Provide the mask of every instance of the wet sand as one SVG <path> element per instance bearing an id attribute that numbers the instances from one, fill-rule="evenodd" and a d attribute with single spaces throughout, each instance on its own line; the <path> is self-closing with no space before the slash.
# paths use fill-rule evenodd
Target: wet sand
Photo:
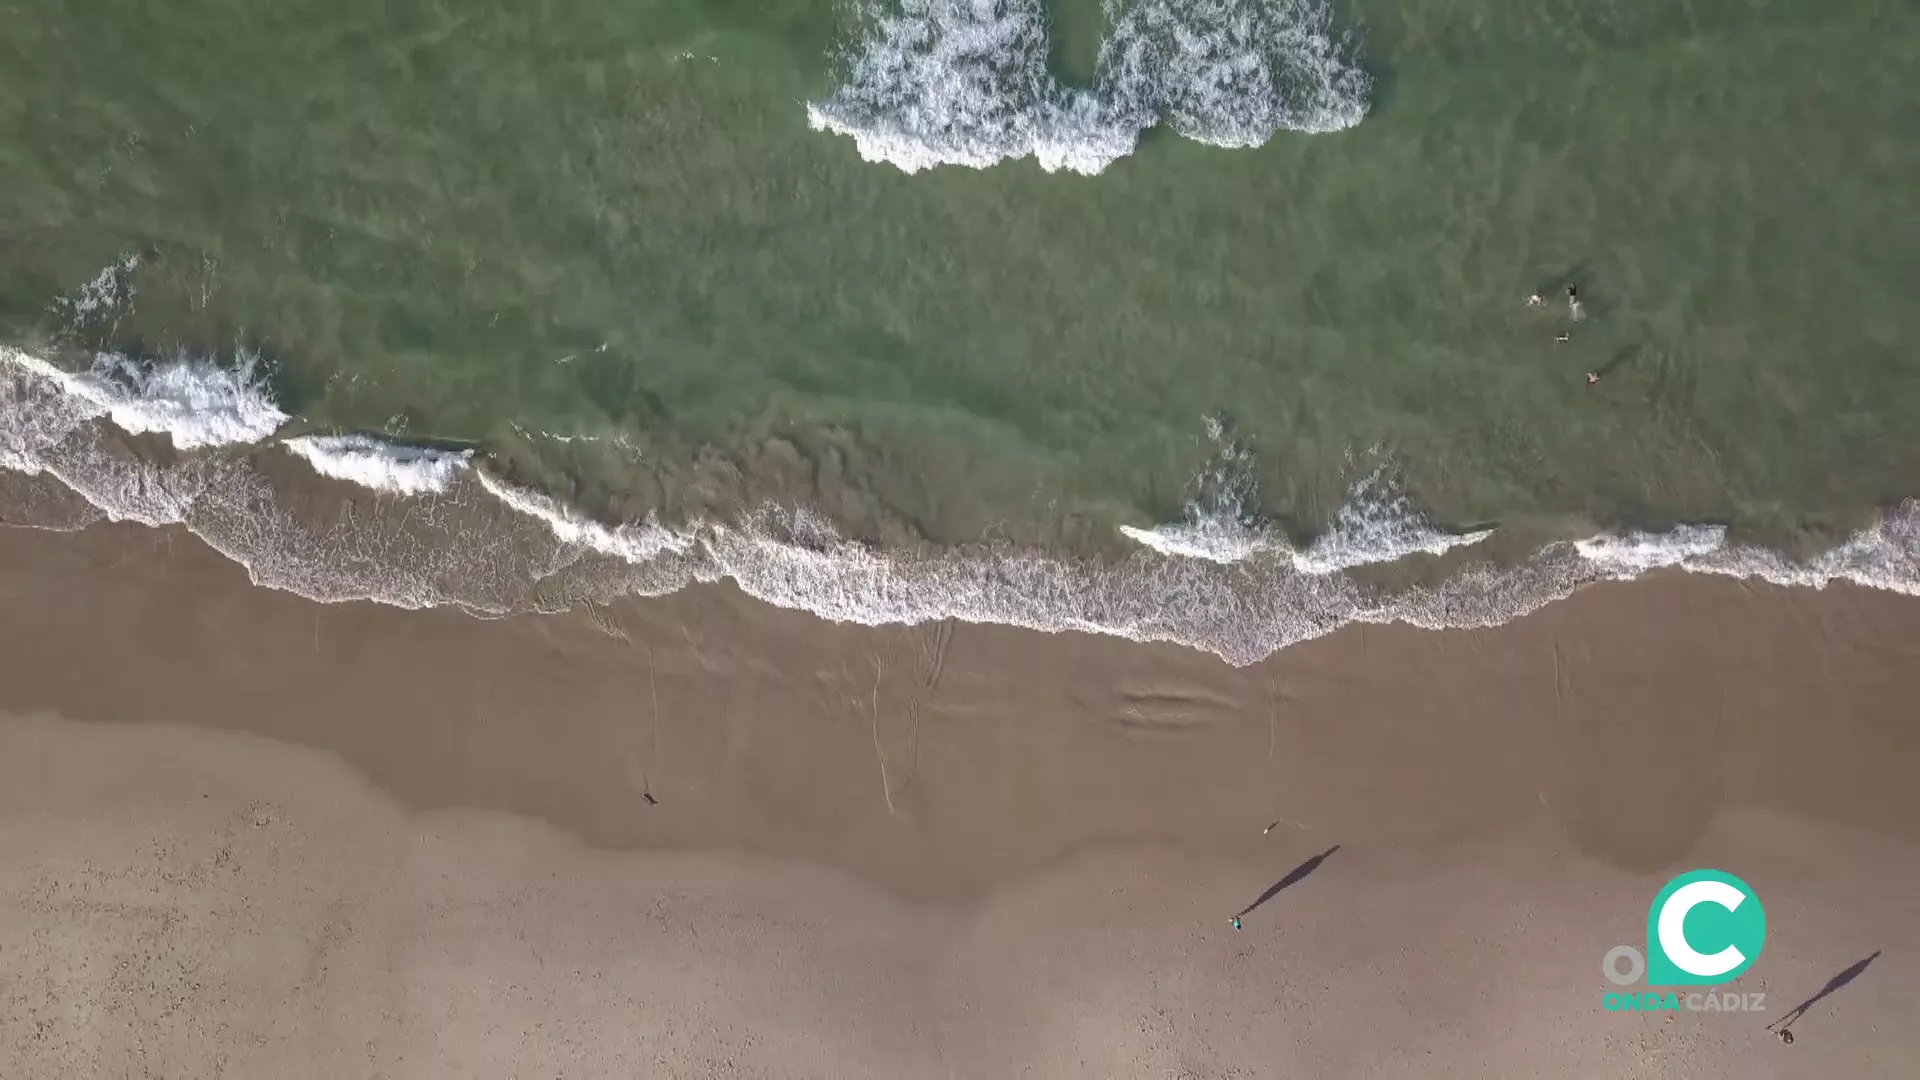
<path id="1" fill-rule="evenodd" d="M 714 588 L 562 617 L 482 621 L 453 612 L 320 605 L 260 589 L 185 533 L 112 527 L 70 536 L 0 528 L 0 1076 L 1133 1076 L 1901 1075 L 1920 1047 L 1914 896 L 1920 896 L 1919 602 L 1860 591 L 1794 592 L 1674 575 L 1592 590 L 1498 630 L 1444 633 L 1357 626 L 1241 671 L 1176 648 L 966 625 L 879 630 L 825 624 Z M 1769 995 L 1762 1015 L 1606 1013 L 1599 959 L 1614 944 L 1643 945 L 1647 903 L 1669 875 L 1702 864 L 1740 874 L 1766 902 L 1771 935 L 1763 958 L 1732 989 Z M 1807 1012 L 1784 1047 L 1764 1025 L 1876 950 L 1868 969 Z M 1230 927 L 1226 920 L 1310 858 L 1325 860 Z"/>

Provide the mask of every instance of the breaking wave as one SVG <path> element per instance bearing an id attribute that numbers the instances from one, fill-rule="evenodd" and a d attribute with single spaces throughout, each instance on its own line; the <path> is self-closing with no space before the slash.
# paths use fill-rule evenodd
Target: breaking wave
<path id="1" fill-rule="evenodd" d="M 1241 665 L 1354 622 L 1401 623 L 1432 628 L 1495 626 L 1593 584 L 1670 568 L 1816 588 L 1838 581 L 1920 595 L 1920 502 L 1909 501 L 1826 553 L 1805 562 L 1728 541 L 1722 527 L 1697 526 L 1550 545 L 1519 566 L 1470 565 L 1435 585 L 1380 592 L 1336 571 L 1403 552 L 1437 551 L 1478 539 L 1445 534 L 1392 491 L 1386 474 L 1369 474 L 1323 538 L 1278 558 L 1250 557 L 1243 549 L 1278 551 L 1257 519 L 1129 531 L 1148 548 L 1118 563 L 1068 561 L 1029 551 L 983 548 L 922 555 L 881 551 L 836 537 L 829 523 L 804 510 L 767 508 L 733 522 L 603 524 L 546 495 L 513 486 L 484 471 L 484 459 L 396 446 L 365 436 L 303 437 L 280 443 L 331 480 L 373 488 L 392 497 L 319 512 L 270 484 L 262 467 L 272 418 L 284 418 L 247 361 L 225 365 L 186 359 L 151 366 L 106 356 L 84 375 L 69 374 L 22 352 L 0 348 L 0 468 L 53 477 L 97 509 L 97 518 L 182 525 L 247 569 L 255 582 L 326 602 L 369 599 L 405 607 L 456 605 L 478 612 L 553 611 L 620 595 L 655 595 L 726 579 L 759 600 L 837 620 L 873 625 L 957 619 L 1183 644 Z M 114 430 L 165 435 L 179 452 L 151 460 L 131 452 Z M 1224 470 L 1198 497 L 1228 499 L 1245 464 L 1238 450 L 1218 455 Z"/>
<path id="2" fill-rule="evenodd" d="M 402 445 L 358 434 L 334 436 L 305 436 L 286 439 L 279 445 L 305 460 L 320 475 L 351 482 L 378 492 L 411 495 L 445 492 L 458 474 L 467 467 L 472 451 L 448 451 Z"/>
<path id="3" fill-rule="evenodd" d="M 1375 462 L 1353 482 L 1329 524 L 1303 549 L 1296 549 L 1285 533 L 1258 511 L 1258 484 L 1252 447 L 1232 434 L 1230 421 L 1222 415 L 1206 417 L 1207 435 L 1215 449 L 1192 483 L 1181 521 L 1152 528 L 1121 526 L 1123 535 L 1163 555 L 1197 559 L 1228 565 L 1252 559 L 1282 557 L 1298 574 L 1326 575 L 1364 565 L 1390 563 L 1418 554 L 1441 555 L 1455 548 L 1476 544 L 1493 534 L 1491 530 L 1450 533 L 1394 486 L 1389 463 L 1378 448 L 1368 452 Z"/>
<path id="4" fill-rule="evenodd" d="M 290 417 L 280 411 L 257 378 L 257 357 L 242 351 L 231 369 L 184 357 L 170 364 L 145 365 L 113 353 L 98 354 L 90 370 L 74 375 L 27 354 L 13 354 L 12 362 L 56 383 L 70 399 L 50 422 L 60 426 L 68 413 L 107 417 L 122 430 L 134 435 L 153 434 L 165 436 L 180 451 L 255 442 L 271 434 Z"/>
<path id="5" fill-rule="evenodd" d="M 1328 528 L 1293 558 L 1295 567 L 1304 574 L 1329 574 L 1363 565 L 1391 563 L 1418 554 L 1440 556 L 1453 549 L 1479 543 L 1493 534 L 1491 528 L 1457 533 L 1444 529 L 1406 496 L 1395 492 L 1388 482 L 1385 464 L 1354 483 L 1345 502 L 1336 512 Z"/>
<path id="6" fill-rule="evenodd" d="M 1186 138 L 1229 149 L 1263 145 L 1276 131 L 1329 132 L 1355 126 L 1367 112 L 1372 79 L 1356 61 L 1353 40 L 1336 29 L 1325 0 L 1106 0 L 1106 27 L 1091 88 L 1066 86 L 1048 68 L 1050 45 L 1044 0 L 864 0 L 860 31 L 846 49 L 843 83 L 827 97 L 807 105 L 811 127 L 852 137 L 862 158 L 913 172 L 945 164 L 981 168 L 1032 155 L 1044 170 L 1094 174 L 1133 151 L 1142 132 L 1162 122 Z"/>

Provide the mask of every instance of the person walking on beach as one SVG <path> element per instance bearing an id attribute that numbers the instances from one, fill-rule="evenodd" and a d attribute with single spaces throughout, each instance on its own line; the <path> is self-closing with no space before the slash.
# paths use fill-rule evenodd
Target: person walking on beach
<path id="1" fill-rule="evenodd" d="M 1813 996 L 1802 1002 L 1780 1018 L 1767 1025 L 1784 1044 L 1793 1044 L 1794 1035 L 1790 1028 L 1815 1005 L 1832 994 L 1845 987 L 1861 974 L 1882 954 L 1877 949 L 1873 954 L 1855 963 L 1834 976 Z"/>

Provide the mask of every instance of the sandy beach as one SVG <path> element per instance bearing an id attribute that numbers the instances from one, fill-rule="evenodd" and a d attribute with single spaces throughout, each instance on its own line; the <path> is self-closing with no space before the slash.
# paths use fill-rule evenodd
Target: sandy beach
<path id="1" fill-rule="evenodd" d="M 1526 3 L 1491 0 L 635 0 L 616 4 L 38 3 L 11 20 L 0 78 L 0 312 L 0 1078 L 1089 1080 L 1920 1077 L 1920 315 L 1920 139 L 1911 138 L 1920 2 Z"/>
<path id="2" fill-rule="evenodd" d="M 1593 589 L 1494 631 L 1349 628 L 1246 669 L 1181 649 L 961 624 L 872 630 L 771 609 L 718 586 L 564 616 L 481 620 L 456 612 L 319 604 L 263 589 L 180 531 L 100 526 L 75 535 L 0 528 L 0 1076 L 659 1076 L 664 1077 L 1899 1076 L 1920 1050 L 1915 897 L 1920 897 L 1919 602 L 1859 590 L 1787 591 L 1675 574 Z M 1612 945 L 1644 945 L 1647 905 L 1668 877 L 1702 865 L 1741 875 L 1766 902 L 1765 955 L 1729 989 L 1767 995 L 1759 1014 L 1607 1012 L 1599 960 Z M 1865 958 L 1871 963 L 1807 1010 L 1784 1046 L 1765 1027 Z"/>

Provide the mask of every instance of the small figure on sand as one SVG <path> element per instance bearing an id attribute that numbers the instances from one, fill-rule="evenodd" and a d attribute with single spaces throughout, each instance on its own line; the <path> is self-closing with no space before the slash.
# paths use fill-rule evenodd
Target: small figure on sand
<path id="1" fill-rule="evenodd" d="M 1242 930 L 1242 920 L 1240 916 L 1234 916 L 1230 921 L 1232 928 L 1236 931 Z"/>
<path id="2" fill-rule="evenodd" d="M 1585 313 L 1575 285 L 1569 284 L 1566 289 L 1570 313 L 1573 320 L 1577 322 L 1585 319 Z"/>
<path id="3" fill-rule="evenodd" d="M 1834 976 L 1813 996 L 1795 1007 L 1780 1018 L 1767 1025 L 1786 1045 L 1795 1041 L 1790 1028 L 1815 1005 L 1839 990 L 1844 988 L 1869 967 L 1882 953 L 1877 952 L 1857 962 Z"/>

